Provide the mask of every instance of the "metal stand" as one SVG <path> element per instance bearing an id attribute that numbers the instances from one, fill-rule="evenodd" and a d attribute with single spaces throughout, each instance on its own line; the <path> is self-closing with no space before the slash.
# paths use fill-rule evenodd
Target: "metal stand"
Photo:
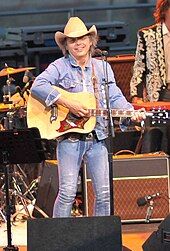
<path id="1" fill-rule="evenodd" d="M 112 117 L 110 104 L 109 97 L 109 87 L 108 74 L 107 63 L 108 65 L 107 58 L 107 54 L 103 54 L 102 56 L 103 68 L 104 76 L 103 83 L 104 81 L 105 91 L 106 103 L 108 112 L 109 130 L 109 134 L 108 151 L 109 168 L 109 172 L 110 188 L 110 214 L 113 215 L 114 215 L 114 206 L 113 189 L 114 189 L 113 184 L 113 162 L 111 148 L 111 137 L 114 137 L 114 126 Z"/>
<path id="2" fill-rule="evenodd" d="M 1 188 L 0 186 L 0 226 L 2 222 L 6 222 L 6 218 L 4 214 L 4 209 L 3 211 L 4 207 L 4 201 L 2 199 L 4 196 L 4 194 L 2 190 L 1 191 L 2 186 Z"/>
<path id="3" fill-rule="evenodd" d="M 31 129 L 17 130 L 12 130 L 0 131 L 0 143 L 1 141 L 0 150 L 0 163 L 4 166 L 5 182 L 6 207 L 7 230 L 7 235 L 8 245 L 2 249 L 6 251 L 19 250 L 19 248 L 12 245 L 11 230 L 11 208 L 9 194 L 9 168 L 10 164 L 27 163 L 39 163 L 45 160 L 45 155 L 41 141 L 40 134 L 37 128 L 29 128 Z"/>
<path id="4" fill-rule="evenodd" d="M 6 104 L 12 104 L 11 97 L 11 91 L 10 87 L 11 89 L 11 84 L 13 80 L 10 76 L 11 75 L 7 74 L 7 79 L 6 83 L 7 87 L 7 93 L 4 93 L 3 98 L 3 103 Z M 5 62 L 5 68 L 8 68 L 8 66 Z"/>
<path id="5" fill-rule="evenodd" d="M 148 224 L 150 221 L 150 219 L 152 215 L 154 207 L 154 202 L 155 201 L 151 200 L 149 202 L 149 206 L 148 204 L 146 215 L 145 220 Z"/>
<path id="6" fill-rule="evenodd" d="M 2 249 L 6 251 L 19 250 L 18 247 L 16 247 L 12 245 L 11 228 L 11 218 L 10 220 L 11 212 L 10 206 L 9 191 L 9 181 L 8 177 L 9 173 L 8 166 L 9 161 L 8 160 L 8 153 L 7 151 L 3 151 L 2 154 L 3 159 L 2 164 L 6 165 L 5 166 L 4 170 L 5 178 L 5 187 L 6 203 L 6 211 L 7 227 L 7 237 L 8 243 L 7 247 L 6 247 Z"/>

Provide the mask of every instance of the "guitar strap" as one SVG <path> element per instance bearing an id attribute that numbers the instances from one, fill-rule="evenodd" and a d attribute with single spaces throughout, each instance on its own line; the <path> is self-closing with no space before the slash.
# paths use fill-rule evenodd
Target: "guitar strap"
<path id="1" fill-rule="evenodd" d="M 92 79 L 91 77 L 93 85 L 94 93 L 96 100 L 96 109 L 100 108 L 99 107 L 99 99 L 100 101 L 99 91 L 98 80 L 95 74 L 94 65 L 92 62 Z"/>

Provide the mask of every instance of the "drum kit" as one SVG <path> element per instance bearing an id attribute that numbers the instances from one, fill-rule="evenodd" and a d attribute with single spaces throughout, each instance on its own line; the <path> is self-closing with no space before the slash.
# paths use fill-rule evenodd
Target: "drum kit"
<path id="1" fill-rule="evenodd" d="M 5 88 L 6 92 L 5 90 L 3 97 L 3 101 L 0 105 L 0 113 L 1 121 L 0 125 L 1 130 L 13 129 L 17 128 L 18 129 L 28 126 L 26 124 L 26 107 L 29 94 L 29 92 L 28 88 L 23 87 L 23 89 L 22 89 L 18 86 L 16 89 L 15 94 L 12 95 L 11 90 L 11 85 L 13 80 L 14 80 L 11 76 L 11 75 L 35 69 L 35 67 L 14 68 L 10 67 L 9 68 L 6 64 L 5 68 L 0 71 L 0 77 L 2 77 L 6 76 L 7 78 Z M 23 123 L 22 125 L 21 123 L 21 119 Z M 5 117 L 4 115 L 5 112 Z"/>
<path id="2" fill-rule="evenodd" d="M 6 65 L 5 68 L 0 71 L 0 77 L 7 77 L 6 83 L 6 87 L 7 93 L 4 93 L 3 97 L 3 101 L 0 105 L 0 131 L 15 129 L 22 129 L 27 127 L 26 116 L 26 112 L 27 102 L 29 95 L 28 85 L 24 86 L 23 89 L 19 88 L 18 87 L 19 91 L 14 94 L 11 93 L 11 75 L 35 69 L 35 67 L 13 68 Z M 17 165 L 12 166 L 9 173 L 10 185 L 9 191 L 11 203 L 11 210 L 13 215 L 13 219 L 16 219 L 18 212 L 16 209 L 16 204 L 19 204 L 25 211 L 30 218 L 29 211 L 27 205 L 31 203 L 35 200 L 35 193 L 37 188 L 38 180 L 34 178 L 30 181 L 26 173 L 23 169 L 22 165 L 17 164 Z M 5 180 L 3 166 L 0 165 L 0 224 L 6 221 L 5 194 L 4 181 Z"/>

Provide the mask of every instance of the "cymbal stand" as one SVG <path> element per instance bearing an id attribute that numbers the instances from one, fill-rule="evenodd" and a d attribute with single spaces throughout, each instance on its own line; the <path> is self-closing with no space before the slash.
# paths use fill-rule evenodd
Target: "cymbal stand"
<path id="1" fill-rule="evenodd" d="M 22 189 L 19 185 L 15 176 L 16 175 L 15 173 L 12 177 L 13 184 L 14 188 L 12 194 L 14 195 L 16 199 L 16 203 L 21 204 L 22 206 L 22 210 L 23 208 L 30 219 L 31 217 L 31 215 L 28 209 L 28 206 L 24 198 L 21 196 L 19 195 L 22 195 Z M 19 173 L 17 174 L 23 183 L 23 185 L 27 187 L 26 183 L 24 181 Z M 17 212 L 12 215 L 14 220 L 15 220 L 17 215 L 18 215 L 21 210 L 17 211 L 15 211 Z"/>
<path id="2" fill-rule="evenodd" d="M 4 201 L 1 200 L 1 198 L 0 198 L 0 226 L 2 222 L 6 222 L 6 218 L 3 212 L 3 207 L 2 206 L 4 204 Z M 3 196 L 3 192 L 1 192 L 1 190 L 0 190 L 0 194 L 2 197 L 5 197 Z M 2 193 L 2 194 L 1 194 Z"/>
<path id="3" fill-rule="evenodd" d="M 34 205 L 36 199 L 34 195 L 33 195 L 35 187 L 38 182 L 38 178 L 33 180 L 28 186 L 23 177 L 23 176 L 27 177 L 26 175 L 20 166 L 20 165 L 17 164 L 18 169 L 23 173 L 23 175 L 20 174 L 20 172 L 14 172 L 13 177 L 12 177 L 14 185 L 13 194 L 15 196 L 18 203 L 20 202 L 22 206 L 17 212 L 12 215 L 14 220 L 15 220 L 17 215 L 21 213 L 23 210 L 24 209 L 26 213 L 25 217 L 32 218 L 32 216 L 28 209 L 29 205 Z M 36 209 L 45 217 L 49 217 L 39 208 Z M 17 178 L 19 179 L 24 188 L 24 191 L 21 190 L 23 190 L 22 187 L 20 187 L 18 183 Z"/>
<path id="4" fill-rule="evenodd" d="M 33 189 L 33 186 L 30 190 L 30 186 L 31 184 L 28 185 L 26 181 L 24 180 L 27 179 L 27 175 L 25 173 L 22 169 L 20 165 L 18 164 L 17 163 L 15 167 L 14 165 L 14 169 L 18 168 L 17 169 L 19 170 L 14 170 L 13 177 L 14 184 L 14 188 L 16 188 L 16 190 L 20 191 L 23 195 L 27 195 L 28 194 L 31 199 L 34 200 L 35 198 L 31 190 Z M 21 183 L 24 187 L 25 190 L 23 192 L 22 190 L 19 186 L 17 180 L 15 179 L 18 175 L 18 177 Z"/>
<path id="5" fill-rule="evenodd" d="M 1 209 L 0 210 L 0 224 L 1 226 L 1 222 L 5 222 L 6 224 L 6 219 L 4 214 L 3 213 Z"/>
<path id="6" fill-rule="evenodd" d="M 12 104 L 11 97 L 11 91 L 10 87 L 11 85 L 12 79 L 8 73 L 6 82 L 7 88 L 7 94 L 4 94 L 3 97 L 3 103 L 8 104 Z M 5 66 L 6 67 L 8 67 L 6 63 Z"/>
<path id="7" fill-rule="evenodd" d="M 34 206 L 35 209 L 40 213 L 41 213 L 42 216 L 46 218 L 49 218 L 49 216 L 40 208 L 36 205 L 35 206 L 35 201 L 36 200 L 32 201 L 31 200 L 27 198 L 23 195 L 17 192 L 15 192 L 16 196 L 18 196 L 24 200 L 25 200 L 26 203 L 28 203 L 27 208 L 29 204 L 30 205 Z M 13 215 L 13 217 L 17 217 L 16 216 L 17 213 Z M 20 211 L 24 210 L 22 209 L 24 208 L 20 209 Z M 34 218 L 32 216 L 29 217 Z"/>
<path id="8" fill-rule="evenodd" d="M 2 222 L 6 222 L 6 218 L 4 212 L 4 203 L 5 205 L 4 200 L 4 196 L 5 198 L 4 194 L 5 195 L 3 191 L 4 188 L 4 184 L 0 186 L 0 226 Z M 4 173 L 1 178 L 0 176 L 0 180 L 3 181 L 4 181 Z"/>
<path id="9" fill-rule="evenodd" d="M 34 208 L 39 211 L 43 217 L 48 218 L 48 215 L 42 210 L 37 206 L 35 206 L 35 203 L 36 199 L 34 195 L 36 185 L 37 185 L 39 181 L 38 178 L 33 180 L 28 186 L 26 180 L 24 179 L 28 177 L 27 176 L 20 166 L 21 165 L 17 164 L 12 166 L 12 169 L 14 169 L 14 173 L 13 171 L 9 176 L 10 180 L 10 184 L 13 186 L 10 189 L 10 195 L 13 199 L 14 197 L 16 211 L 12 214 L 12 218 L 11 222 L 13 223 L 19 219 L 21 219 L 16 217 L 19 215 L 23 215 L 22 219 L 33 218 L 29 210 L 30 206 L 34 206 Z M 5 216 L 2 211 L 2 213 L 5 221 Z M 2 189 L 4 189 L 4 185 L 3 184 Z"/>
<path id="10" fill-rule="evenodd" d="M 14 222 L 17 220 L 17 216 L 19 215 L 23 215 L 23 218 L 21 219 L 33 218 L 32 215 L 29 210 L 29 207 L 34 206 L 34 207 L 43 217 L 48 218 L 48 216 L 42 209 L 35 205 L 35 203 L 36 199 L 34 195 L 35 189 L 38 184 L 39 180 L 39 178 L 34 179 L 30 184 L 26 184 L 29 182 L 26 182 L 27 176 L 19 164 L 15 164 L 17 165 L 13 165 L 14 172 L 11 173 L 11 183 L 13 187 L 12 186 L 11 192 L 11 196 L 14 196 L 16 204 L 16 206 L 17 206 L 18 203 L 19 208 L 16 207 L 16 211 L 13 215 L 12 213 L 12 222 Z"/>
<path id="11" fill-rule="evenodd" d="M 39 182 L 38 178 L 33 180 L 28 186 L 19 172 L 14 172 L 12 179 L 13 179 L 14 187 L 13 194 L 21 203 L 22 207 L 12 215 L 13 220 L 15 221 L 16 217 L 21 213 L 21 215 L 24 209 L 26 213 L 25 217 L 26 216 L 28 218 L 33 218 L 28 208 L 31 204 L 32 207 L 33 205 L 35 209 L 39 211 L 39 212 L 43 217 L 48 218 L 49 216 L 42 210 L 37 206 L 35 204 L 36 199 L 33 194 L 35 186 Z M 22 191 L 22 189 L 19 185 L 17 180 L 15 176 L 17 175 L 25 189 L 25 191 Z M 19 165 L 17 163 L 17 167 L 23 172 L 24 176 L 26 175 Z"/>
<path id="12" fill-rule="evenodd" d="M 18 204 L 20 203 L 25 210 L 25 211 L 30 217 L 29 212 L 27 206 L 27 205 L 23 199 L 21 199 L 17 197 L 15 192 L 18 191 L 18 193 L 22 193 L 23 188 L 24 190 L 24 192 L 27 188 L 28 187 L 21 174 L 15 170 L 14 172 L 9 173 L 9 185 L 10 183 L 9 190 L 9 194 L 11 205 L 11 211 L 13 206 L 13 210 L 15 214 L 16 212 L 16 206 L 17 202 Z M 17 165 L 18 167 L 18 163 L 15 167 L 15 165 L 9 165 L 9 170 L 17 169 L 16 168 Z M 2 185 L 1 190 L 3 191 L 5 187 L 6 186 Z M 34 196 L 30 193 L 32 196 L 32 197 Z M 4 196 L 2 197 L 5 197 L 5 193 Z M 22 171 L 23 173 L 23 170 Z"/>

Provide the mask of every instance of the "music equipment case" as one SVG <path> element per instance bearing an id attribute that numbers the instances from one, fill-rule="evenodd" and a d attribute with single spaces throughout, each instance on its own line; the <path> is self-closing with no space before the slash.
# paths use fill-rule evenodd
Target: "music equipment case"
<path id="1" fill-rule="evenodd" d="M 169 196 L 170 198 L 169 183 L 169 160 L 167 155 L 163 153 L 157 154 L 148 153 L 150 154 L 123 155 L 117 156 L 113 156 L 113 168 L 114 210 L 114 214 L 121 217 L 122 222 L 145 222 L 148 208 L 148 203 L 143 206 L 137 206 L 137 200 L 141 197 L 143 197 L 157 193 L 161 195 L 154 199 L 154 201 L 152 214 L 149 221 L 159 221 L 163 219 L 167 216 L 170 211 Z M 84 187 L 85 209 L 85 214 L 90 217 L 93 213 L 94 194 L 91 180 L 88 175 L 86 168 L 84 168 Z"/>

